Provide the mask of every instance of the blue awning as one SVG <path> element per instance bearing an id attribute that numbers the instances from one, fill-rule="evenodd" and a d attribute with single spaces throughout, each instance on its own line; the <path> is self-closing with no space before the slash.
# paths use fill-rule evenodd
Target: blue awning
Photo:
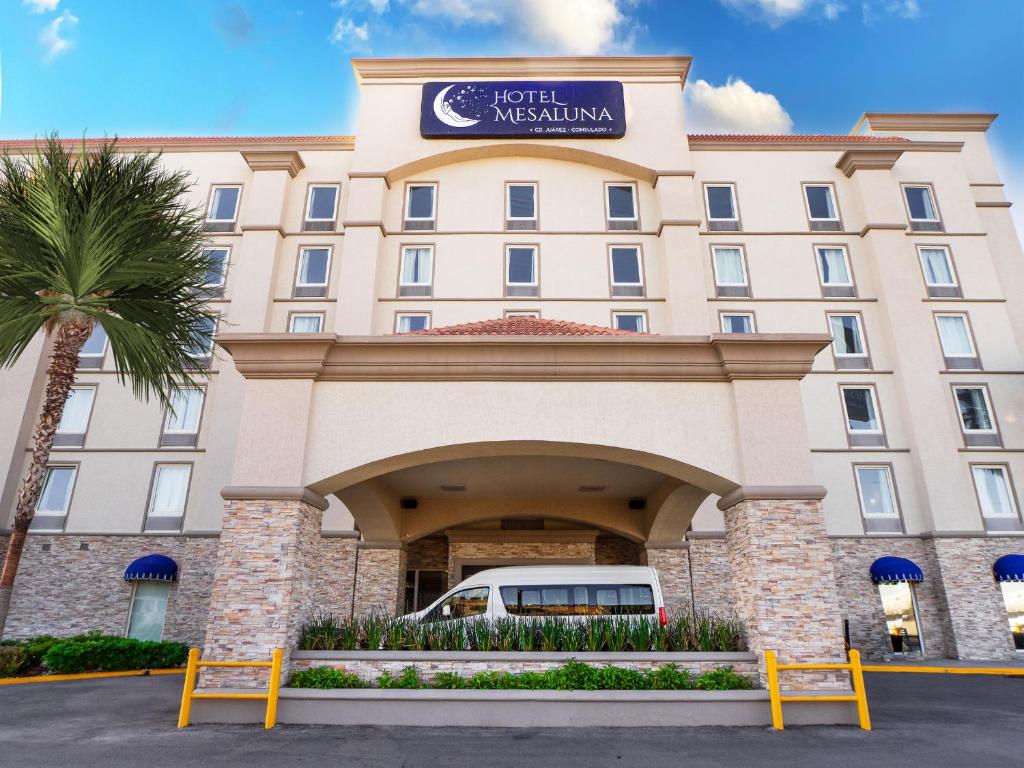
<path id="1" fill-rule="evenodd" d="M 893 556 L 887 556 L 878 559 L 871 565 L 870 570 L 872 581 L 876 584 L 892 584 L 904 582 L 920 582 L 924 580 L 923 570 L 911 560 Z"/>
<path id="2" fill-rule="evenodd" d="M 139 558 L 132 562 L 126 569 L 124 573 L 124 581 L 142 581 L 146 580 L 159 581 L 176 581 L 178 570 L 177 563 L 170 557 L 159 554 L 151 554 Z"/>
<path id="3" fill-rule="evenodd" d="M 993 570 L 996 580 L 1000 582 L 1024 582 L 1024 554 L 1008 554 L 999 558 L 993 565 Z"/>

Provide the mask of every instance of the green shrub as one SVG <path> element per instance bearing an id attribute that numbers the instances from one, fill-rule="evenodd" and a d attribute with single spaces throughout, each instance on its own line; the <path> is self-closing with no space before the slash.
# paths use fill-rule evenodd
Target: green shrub
<path id="1" fill-rule="evenodd" d="M 298 646 L 300 650 L 333 650 L 337 647 L 339 633 L 343 622 L 339 621 L 333 613 L 318 611 L 313 615 L 311 619 L 303 624 L 301 628 Z"/>
<path id="2" fill-rule="evenodd" d="M 55 644 L 61 641 L 57 638 L 49 635 L 43 635 L 31 638 L 24 643 L 23 648 L 26 654 L 25 669 L 28 670 L 41 667 L 43 663 L 43 658 L 49 649 Z"/>
<path id="3" fill-rule="evenodd" d="M 746 690 L 754 687 L 750 679 L 737 673 L 730 667 L 722 667 L 700 674 L 695 683 L 695 688 L 702 690 Z"/>
<path id="4" fill-rule="evenodd" d="M 24 647 L 19 645 L 7 644 L 0 647 L 0 678 L 14 677 L 20 674 L 26 665 L 26 653 Z"/>
<path id="5" fill-rule="evenodd" d="M 69 638 L 52 643 L 43 656 L 43 662 L 50 672 L 65 674 L 98 670 L 107 671 L 168 668 L 181 666 L 187 659 L 188 647 L 182 643 L 143 641 L 126 638 L 91 634 Z"/>
<path id="6" fill-rule="evenodd" d="M 694 685 L 692 676 L 688 671 L 679 669 L 675 664 L 668 664 L 646 672 L 647 687 L 652 690 L 685 690 L 692 689 Z"/>
<path id="7" fill-rule="evenodd" d="M 467 681 L 458 674 L 453 672 L 437 672 L 432 682 L 431 687 L 437 689 L 462 689 L 467 687 Z"/>
<path id="8" fill-rule="evenodd" d="M 368 685 L 357 675 L 344 670 L 328 667 L 317 667 L 308 670 L 297 672 L 291 678 L 289 685 L 296 688 L 331 689 L 350 688 L 364 688 Z"/>
<path id="9" fill-rule="evenodd" d="M 406 666 L 397 678 L 387 672 L 383 672 L 377 679 L 377 687 L 384 689 L 418 689 L 427 687 L 419 678 L 415 667 L 411 666 Z"/>

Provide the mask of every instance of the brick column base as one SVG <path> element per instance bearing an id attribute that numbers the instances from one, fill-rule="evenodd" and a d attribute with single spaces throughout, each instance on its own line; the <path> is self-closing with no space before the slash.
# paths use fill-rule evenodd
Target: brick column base
<path id="1" fill-rule="evenodd" d="M 283 648 L 285 652 L 285 678 L 290 654 L 296 643 L 302 622 L 306 620 L 314 607 L 312 601 L 319 562 L 321 517 L 327 502 L 304 489 L 273 489 L 275 498 L 237 498 L 229 487 L 223 492 L 227 500 L 209 608 L 203 657 L 210 660 L 269 660 L 274 648 Z M 202 686 L 243 687 L 264 687 L 268 678 L 267 670 L 243 669 L 236 670 L 206 670 L 201 679 Z M 253 494 L 260 489 L 243 489 Z"/>
<path id="2" fill-rule="evenodd" d="M 844 644 L 834 576 L 821 506 L 817 499 L 759 499 L 737 494 L 739 498 L 726 496 L 718 506 L 724 507 L 727 549 L 731 568 L 736 615 L 744 626 L 750 650 L 759 655 L 759 671 L 764 678 L 764 650 L 776 650 L 782 663 L 845 662 Z M 793 689 L 848 687 L 847 676 L 828 672 L 784 673 L 782 686 Z"/>
<path id="3" fill-rule="evenodd" d="M 684 546 L 663 547 L 649 546 L 646 550 L 646 564 L 655 569 L 657 573 L 669 619 L 673 620 L 683 615 L 689 614 L 693 611 L 689 550 Z"/>
<path id="4" fill-rule="evenodd" d="M 367 542 L 361 542 L 358 547 L 354 594 L 353 616 L 364 616 L 371 613 L 378 612 L 391 616 L 404 612 L 404 599 L 407 551 L 404 545 L 375 546 Z"/>

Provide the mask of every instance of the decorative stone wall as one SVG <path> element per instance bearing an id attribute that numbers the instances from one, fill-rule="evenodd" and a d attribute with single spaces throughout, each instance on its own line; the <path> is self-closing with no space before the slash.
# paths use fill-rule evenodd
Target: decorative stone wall
<path id="1" fill-rule="evenodd" d="M 692 612 L 692 591 L 689 568 L 689 550 L 684 546 L 669 548 L 647 548 L 646 553 L 646 563 L 656 570 L 668 616 L 672 619 Z"/>
<path id="2" fill-rule="evenodd" d="M 321 510 L 306 501 L 285 499 L 257 500 L 245 499 L 226 502 L 205 638 L 204 657 L 213 660 L 268 660 L 274 648 L 292 649 L 295 645 L 301 624 L 314 608 L 317 580 L 320 574 Z M 267 670 L 241 669 L 236 671 L 206 670 L 202 676 L 203 686 L 229 686 L 258 687 L 267 685 Z"/>
<path id="3" fill-rule="evenodd" d="M 782 663 L 844 662 L 845 656 L 831 548 L 826 537 L 824 519 L 820 503 L 812 500 L 744 500 L 725 510 L 726 538 L 737 616 L 745 627 L 749 648 L 762 659 L 765 649 L 777 650 Z M 828 672 L 785 673 L 782 678 L 783 688 L 848 687 L 847 677 Z"/>
<path id="4" fill-rule="evenodd" d="M 407 569 L 412 570 L 431 570 L 448 572 L 449 563 L 449 547 L 447 538 L 439 537 L 425 537 L 412 542 L 407 545 Z"/>
<path id="5" fill-rule="evenodd" d="M 514 561 L 533 560 L 577 561 L 588 564 L 595 564 L 595 547 L 593 543 L 574 542 L 465 542 L 449 542 L 449 586 L 454 586 L 458 579 L 456 564 L 483 560 L 488 562 L 506 560 Z"/>
<path id="6" fill-rule="evenodd" d="M 164 554 L 174 559 L 179 567 L 179 581 L 170 585 L 163 638 L 199 646 L 205 626 L 218 544 L 218 537 L 89 535 L 83 534 L 30 534 L 22 555 L 5 632 L 6 638 L 24 638 L 42 634 L 64 636 L 96 630 L 120 636 L 126 632 L 133 587 L 123 580 L 124 569 L 136 558 L 153 553 Z"/>
<path id="7" fill-rule="evenodd" d="M 320 540 L 320 548 L 313 589 L 312 610 L 330 613 L 341 619 L 352 618 L 358 538 L 354 537 L 323 536 Z"/>
<path id="8" fill-rule="evenodd" d="M 694 538 L 689 540 L 689 552 L 693 603 L 697 610 L 704 610 L 725 617 L 735 615 L 728 553 L 725 538 L 723 536 L 718 538 Z"/>
<path id="9" fill-rule="evenodd" d="M 644 555 L 644 545 L 619 536 L 597 536 L 595 542 L 595 565 L 639 565 L 643 563 Z"/>
<path id="10" fill-rule="evenodd" d="M 355 595 L 353 609 L 356 617 L 374 612 L 381 612 L 389 616 L 394 616 L 399 612 L 404 604 L 405 577 L 407 568 L 407 553 L 404 547 L 371 547 L 361 544 L 357 549 L 358 554 L 355 581 Z"/>

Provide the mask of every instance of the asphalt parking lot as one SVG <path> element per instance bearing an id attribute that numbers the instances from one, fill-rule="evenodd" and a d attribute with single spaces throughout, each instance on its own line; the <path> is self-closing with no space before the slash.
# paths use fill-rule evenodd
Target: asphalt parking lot
<path id="1" fill-rule="evenodd" d="M 195 726 L 179 732 L 175 727 L 182 680 L 180 676 L 127 678 L 0 686 L 0 768 L 53 768 L 188 767 L 379 766 L 531 766 L 583 767 L 622 766 L 810 766 L 814 768 L 870 766 L 999 768 L 1024 765 L 1024 678 L 902 674 L 868 674 L 867 683 L 875 730 L 869 733 L 850 727 L 803 727 L 779 732 L 758 728 L 545 729 L 541 730 L 283 726 L 267 733 L 257 726 Z"/>

